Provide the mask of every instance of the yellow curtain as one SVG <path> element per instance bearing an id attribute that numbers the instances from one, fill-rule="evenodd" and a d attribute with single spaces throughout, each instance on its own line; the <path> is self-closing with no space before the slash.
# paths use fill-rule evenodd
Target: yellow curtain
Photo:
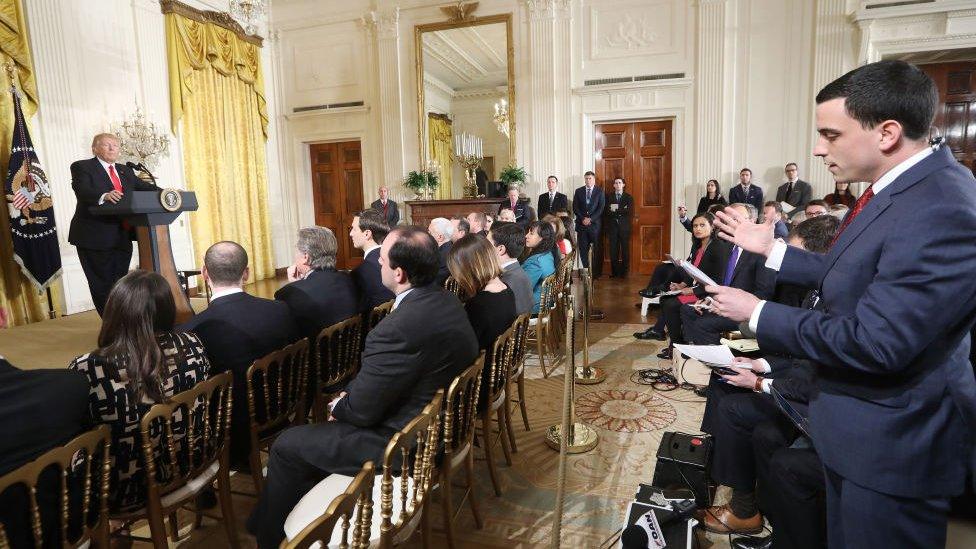
<path id="1" fill-rule="evenodd" d="M 431 151 L 431 158 L 436 161 L 440 169 L 440 182 L 436 194 L 437 199 L 448 199 L 452 197 L 452 149 L 453 137 L 451 124 L 442 118 L 428 115 L 429 150 Z"/>
<path id="2" fill-rule="evenodd" d="M 222 240 L 234 240 L 248 251 L 251 274 L 250 281 L 275 277 L 269 220 L 265 144 L 268 122 L 259 47 L 241 39 L 234 32 L 211 23 L 204 23 L 173 13 L 166 16 L 167 45 L 173 129 L 182 120 L 181 136 L 184 154 L 184 169 L 188 189 L 196 193 L 200 209 L 190 217 L 191 233 L 198 258 L 212 243 Z"/>
<path id="3" fill-rule="evenodd" d="M 22 273 L 18 264 L 14 261 L 8 208 L 3 206 L 0 216 L 0 289 L 0 305 L 8 314 L 9 325 L 21 325 L 46 319 L 48 308 L 46 294 L 38 291 Z M 23 8 L 20 0 L 0 0 L 0 64 L 11 63 L 14 67 L 14 79 L 22 94 L 22 108 L 29 127 L 29 119 L 37 112 L 38 96 L 33 72 Z M 0 169 L 5 177 L 10 157 L 12 133 L 14 125 L 13 100 L 9 91 L 11 86 L 10 77 L 6 71 L 0 69 Z M 61 280 L 50 285 L 56 312 L 61 313 L 63 300 Z M 68 206 L 56 203 L 54 207 L 60 209 Z M 38 136 L 32 132 L 32 137 L 36 145 Z M 58 230 L 66 232 L 69 227 L 63 226 Z M 43 150 L 39 156 L 43 159 Z"/>

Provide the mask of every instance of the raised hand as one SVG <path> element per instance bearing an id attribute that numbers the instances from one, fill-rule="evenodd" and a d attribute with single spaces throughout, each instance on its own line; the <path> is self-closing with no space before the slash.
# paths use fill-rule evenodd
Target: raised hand
<path id="1" fill-rule="evenodd" d="M 770 218 L 759 224 L 751 222 L 748 218 L 744 218 L 740 212 L 730 206 L 716 212 L 715 224 L 720 230 L 719 236 L 724 239 L 733 243 L 744 250 L 768 256 L 773 246 L 774 240 L 774 228 L 775 222 Z"/>

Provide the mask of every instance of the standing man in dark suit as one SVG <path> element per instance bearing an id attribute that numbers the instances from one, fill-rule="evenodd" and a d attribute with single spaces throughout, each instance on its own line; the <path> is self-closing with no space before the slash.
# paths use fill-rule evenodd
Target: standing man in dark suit
<path id="1" fill-rule="evenodd" d="M 629 242 L 631 231 L 633 199 L 631 195 L 624 192 L 625 182 L 622 177 L 618 177 L 613 180 L 614 191 L 608 199 L 608 206 L 606 211 L 608 236 L 610 249 L 611 277 L 626 277 L 629 269 Z"/>
<path id="2" fill-rule="evenodd" d="M 578 235 L 577 239 L 581 261 L 584 268 L 589 268 L 589 252 L 592 245 L 599 243 L 601 219 L 604 211 L 605 199 L 602 189 L 596 187 L 596 181 L 595 172 L 587 171 L 584 175 L 585 185 L 576 189 L 574 194 L 573 205 L 574 214 L 577 220 L 576 229 Z M 597 278 L 598 274 L 594 272 L 593 276 Z"/>
<path id="3" fill-rule="evenodd" d="M 518 189 L 513 187 L 508 189 L 506 199 L 499 203 L 498 214 L 504 209 L 511 209 L 515 215 L 515 222 L 525 229 L 530 221 L 526 207 L 526 203 L 520 199 L 520 194 Z"/>
<path id="4" fill-rule="evenodd" d="M 388 198 L 389 191 L 387 186 L 381 186 L 379 189 L 379 199 L 370 204 L 372 208 L 377 210 L 381 213 L 386 224 L 390 227 L 394 227 L 399 223 L 400 217 L 397 203 Z"/>
<path id="5" fill-rule="evenodd" d="M 537 213 L 539 220 L 549 214 L 556 215 L 558 211 L 564 211 L 568 212 L 568 197 L 557 190 L 558 184 L 558 178 L 554 175 L 550 175 L 547 179 L 547 192 L 540 195 L 537 202 Z"/>
<path id="6" fill-rule="evenodd" d="M 283 525 L 288 514 L 305 493 L 329 474 L 355 475 L 366 461 L 381 462 L 385 448 L 392 435 L 402 428 L 430 402 L 438 390 L 447 388 L 453 378 L 470 366 L 478 355 L 477 340 L 462 305 L 452 294 L 433 284 L 438 268 L 438 255 L 434 239 L 418 227 L 400 227 L 392 231 L 382 244 L 381 261 L 384 284 L 396 294 L 395 309 L 367 334 L 359 373 L 330 405 L 332 421 L 292 428 L 284 432 L 274 443 L 269 463 L 267 484 L 248 523 L 248 529 L 256 534 L 260 548 L 276 548 L 284 536 Z"/>
<path id="7" fill-rule="evenodd" d="M 830 547 L 944 547 L 950 497 L 961 493 L 973 460 L 976 423 L 976 381 L 968 357 L 971 329 L 976 318 L 976 257 L 976 200 L 973 174 L 954 159 L 948 147 L 930 147 L 927 138 L 939 100 L 935 83 L 915 66 L 894 59 L 861 66 L 824 87 L 817 95 L 816 120 L 819 138 L 814 149 L 838 182 L 871 182 L 846 217 L 827 255 L 813 254 L 772 239 L 772 226 L 743 223 L 736 211 L 719 212 L 719 226 L 725 237 L 746 249 L 763 254 L 780 281 L 821 289 L 823 311 L 793 308 L 766 301 L 736 289 L 710 286 L 715 310 L 735 322 L 747 322 L 765 351 L 809 359 L 818 364 L 818 390 L 810 400 L 810 433 L 825 468 L 828 540 Z"/>
<path id="8" fill-rule="evenodd" d="M 393 293 L 383 286 L 380 274 L 379 255 L 380 244 L 389 232 L 389 227 L 382 218 L 382 214 L 374 209 L 367 209 L 357 213 L 352 220 L 349 235 L 355 248 L 362 250 L 364 255 L 362 263 L 352 271 L 352 275 L 358 289 L 360 297 L 360 310 L 367 313 L 377 306 L 394 298 Z"/>
<path id="9" fill-rule="evenodd" d="M 283 302 L 255 297 L 244 292 L 243 286 L 249 276 L 248 257 L 245 249 L 235 242 L 223 241 L 210 246 L 205 255 L 202 275 L 211 290 L 211 301 L 206 309 L 178 327 L 179 331 L 193 332 L 199 337 L 205 348 L 210 361 L 212 375 L 231 370 L 233 377 L 233 397 L 235 404 L 232 409 L 230 450 L 233 468 L 247 468 L 250 448 L 246 372 L 254 361 L 297 340 L 302 336 L 292 317 L 289 307 Z"/>
<path id="10" fill-rule="evenodd" d="M 778 187 L 775 201 L 780 203 L 786 202 L 795 208 L 788 215 L 790 218 L 797 213 L 804 210 L 807 204 L 812 199 L 812 189 L 809 183 L 803 181 L 798 178 L 798 168 L 796 163 L 791 162 L 786 165 L 784 169 L 787 181 Z"/>
<path id="11" fill-rule="evenodd" d="M 443 286 L 450 273 L 446 262 L 448 254 L 453 244 L 455 233 L 455 228 L 451 221 L 442 217 L 432 219 L 428 226 L 428 232 L 434 239 L 438 249 L 439 265 L 438 272 L 435 278 L 434 283 L 439 286 Z"/>
<path id="12" fill-rule="evenodd" d="M 135 236 L 134 230 L 121 219 L 115 216 L 95 216 L 88 209 L 108 203 L 115 204 L 128 192 L 158 190 L 154 186 L 139 179 L 131 168 L 117 163 L 121 150 L 119 138 L 113 134 L 103 133 L 94 136 L 91 148 L 94 158 L 76 161 L 70 167 L 73 188 L 77 200 L 76 209 L 70 225 L 69 242 L 76 246 L 81 266 L 86 276 L 96 310 L 101 315 L 110 290 L 116 281 L 127 273 L 132 256 L 132 241 Z"/>
<path id="13" fill-rule="evenodd" d="M 280 288 L 274 295 L 275 299 L 287 304 L 299 329 L 312 345 L 321 330 L 359 313 L 359 298 L 355 283 L 350 275 L 336 270 L 337 240 L 330 229 L 317 226 L 301 228 L 298 232 L 295 261 L 287 270 L 288 284 Z"/>
<path id="14" fill-rule="evenodd" d="M 739 184 L 730 189 L 729 196 L 729 204 L 741 203 L 750 204 L 758 211 L 762 211 L 764 202 L 763 197 L 763 192 L 761 188 L 751 183 L 752 177 L 752 171 L 748 168 L 743 168 L 739 174 Z"/>

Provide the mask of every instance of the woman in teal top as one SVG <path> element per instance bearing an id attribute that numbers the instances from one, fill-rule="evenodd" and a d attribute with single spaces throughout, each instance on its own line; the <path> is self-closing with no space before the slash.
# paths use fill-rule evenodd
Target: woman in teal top
<path id="1" fill-rule="evenodd" d="M 530 224 L 526 238 L 526 256 L 521 263 L 523 269 L 527 275 L 533 290 L 533 304 L 532 313 L 539 314 L 543 280 L 555 272 L 555 267 L 552 251 L 555 245 L 555 233 L 551 224 L 543 221 L 536 221 Z"/>

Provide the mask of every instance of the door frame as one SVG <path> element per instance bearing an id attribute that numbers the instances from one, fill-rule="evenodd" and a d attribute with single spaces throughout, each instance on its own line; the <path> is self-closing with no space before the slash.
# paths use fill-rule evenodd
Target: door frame
<path id="1" fill-rule="evenodd" d="M 673 222 L 676 212 L 677 200 L 683 200 L 685 193 L 685 186 L 682 182 L 687 180 L 683 161 L 685 153 L 685 125 L 687 118 L 686 109 L 681 107 L 654 109 L 641 109 L 623 112 L 581 112 L 582 136 L 580 145 L 581 159 L 585 159 L 581 172 L 595 169 L 595 153 L 593 149 L 596 125 L 608 123 L 629 123 L 670 120 L 672 124 L 672 137 L 673 143 L 671 164 L 672 182 L 671 196 L 672 200 L 671 209 L 672 213 L 671 234 L 671 253 L 678 253 L 682 258 L 690 252 L 690 239 L 681 237 L 687 232 L 682 226 Z M 570 189 L 571 193 L 576 189 Z"/>

